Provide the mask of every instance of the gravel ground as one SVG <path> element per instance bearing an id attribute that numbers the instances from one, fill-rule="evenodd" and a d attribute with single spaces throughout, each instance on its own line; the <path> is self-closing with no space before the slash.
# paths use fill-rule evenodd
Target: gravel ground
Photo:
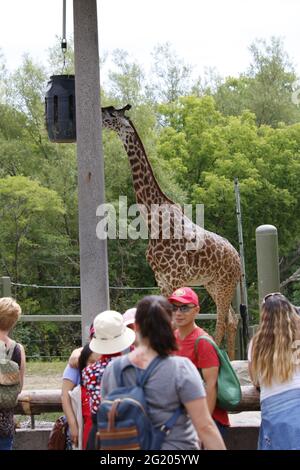
<path id="1" fill-rule="evenodd" d="M 60 389 L 62 381 L 62 376 L 64 369 L 66 365 L 66 362 L 37 362 L 33 361 L 26 364 L 25 378 L 23 390 L 44 389 Z"/>
<path id="2" fill-rule="evenodd" d="M 62 380 L 61 374 L 56 374 L 58 375 L 50 376 L 28 375 L 25 376 L 25 378 L 23 390 L 32 390 L 37 389 L 35 390 L 48 389 L 59 389 L 61 388 Z"/>

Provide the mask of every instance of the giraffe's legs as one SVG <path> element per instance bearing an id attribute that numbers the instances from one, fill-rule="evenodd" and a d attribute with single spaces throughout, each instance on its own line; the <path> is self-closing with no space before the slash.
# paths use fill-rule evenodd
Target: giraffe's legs
<path id="1" fill-rule="evenodd" d="M 227 286 L 223 285 L 218 288 L 215 286 L 211 286 L 207 285 L 209 286 L 205 286 L 206 289 L 211 296 L 215 303 L 217 308 L 217 319 L 215 333 L 214 337 L 216 342 L 219 347 L 226 333 L 227 339 L 227 348 L 228 354 L 231 360 L 233 360 L 235 356 L 235 339 L 238 321 L 231 306 L 231 302 L 234 294 L 235 286 Z"/>
<path id="2" fill-rule="evenodd" d="M 219 347 L 225 335 L 226 329 L 226 319 L 227 309 L 225 310 L 222 304 L 221 308 L 217 303 L 217 317 L 215 333 L 214 337 L 216 342 Z"/>
<path id="3" fill-rule="evenodd" d="M 227 301 L 224 309 L 224 303 L 222 297 L 218 291 L 216 290 L 215 286 L 206 285 L 205 287 L 207 291 L 212 298 L 216 305 L 217 309 L 217 317 L 215 333 L 214 338 L 217 344 L 220 345 L 224 337 L 226 328 L 227 308 Z"/>

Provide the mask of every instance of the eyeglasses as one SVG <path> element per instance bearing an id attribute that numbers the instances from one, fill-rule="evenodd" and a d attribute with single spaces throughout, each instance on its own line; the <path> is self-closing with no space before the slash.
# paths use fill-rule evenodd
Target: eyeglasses
<path id="1" fill-rule="evenodd" d="M 273 296 L 277 296 L 284 297 L 283 294 L 282 294 L 279 292 L 273 292 L 275 293 L 270 293 L 265 296 L 262 301 L 262 305 L 264 305 L 267 299 Z"/>
<path id="2" fill-rule="evenodd" d="M 186 313 L 190 311 L 191 309 L 195 308 L 195 305 L 178 305 L 172 304 L 173 313 L 179 310 L 182 313 Z"/>

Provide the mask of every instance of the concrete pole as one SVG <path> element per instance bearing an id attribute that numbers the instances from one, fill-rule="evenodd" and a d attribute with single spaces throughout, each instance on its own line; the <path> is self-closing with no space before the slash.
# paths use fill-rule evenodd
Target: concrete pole
<path id="1" fill-rule="evenodd" d="M 109 294 L 107 248 L 106 240 L 99 240 L 96 235 L 96 208 L 104 202 L 104 166 L 102 152 L 102 136 L 100 94 L 100 84 L 97 15 L 97 0 L 74 0 L 74 36 L 75 70 L 76 114 L 77 149 L 78 171 L 80 261 L 82 332 L 82 341 L 86 342 L 89 335 L 89 327 L 96 314 L 109 308 Z"/>
<path id="2" fill-rule="evenodd" d="M 258 282 L 259 304 L 260 305 L 263 298 L 266 294 L 273 292 L 280 292 L 279 260 L 278 251 L 278 236 L 276 227 L 272 225 L 261 225 L 256 230 L 256 242 L 257 264 Z"/>
<path id="3" fill-rule="evenodd" d="M 5 276 L 0 278 L 0 297 L 10 297 L 12 296 L 11 287 L 11 281 L 10 277 Z"/>

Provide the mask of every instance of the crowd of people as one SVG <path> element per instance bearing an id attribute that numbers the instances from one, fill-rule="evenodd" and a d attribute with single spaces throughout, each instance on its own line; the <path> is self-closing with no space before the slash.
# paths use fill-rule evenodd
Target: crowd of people
<path id="1" fill-rule="evenodd" d="M 101 448 L 97 427 L 97 414 L 101 403 L 117 388 L 115 369 L 122 370 L 122 379 L 127 387 L 135 385 L 138 373 L 145 371 L 159 358 L 158 364 L 150 373 L 144 388 L 148 415 L 154 427 L 158 429 L 179 409 L 181 410 L 162 443 L 161 450 L 197 450 L 204 449 L 225 450 L 224 439 L 230 425 L 227 411 L 218 405 L 217 397 L 220 362 L 216 350 L 209 341 L 195 341 L 201 336 L 208 334 L 196 324 L 196 317 L 200 310 L 199 297 L 190 287 L 182 287 L 175 290 L 168 299 L 161 296 L 148 296 L 141 299 L 137 306 L 126 311 L 123 315 L 115 311 L 105 311 L 96 315 L 90 329 L 90 339 L 88 344 L 73 351 L 64 372 L 62 382 L 62 407 L 68 423 L 69 438 L 74 449 L 86 450 Z M 256 333 L 250 342 L 248 351 L 249 373 L 252 381 L 260 392 L 261 410 L 261 424 L 259 436 L 258 449 L 300 449 L 300 416 L 298 411 L 300 403 L 300 314 L 282 293 L 267 294 L 262 303 L 260 323 Z M 10 339 L 10 332 L 22 313 L 20 306 L 12 298 L 1 298 L 0 303 L 0 351 L 18 364 L 21 387 L 24 379 L 25 367 L 24 347 Z M 14 430 L 13 415 L 15 410 L 1 407 L 0 399 L 0 450 L 12 449 Z"/>

